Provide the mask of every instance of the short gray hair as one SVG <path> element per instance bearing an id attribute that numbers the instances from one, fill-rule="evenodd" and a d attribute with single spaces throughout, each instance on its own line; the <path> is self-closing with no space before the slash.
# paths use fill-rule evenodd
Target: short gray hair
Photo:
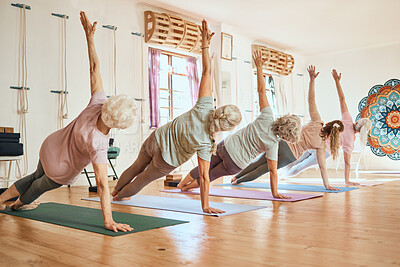
<path id="1" fill-rule="evenodd" d="M 130 97 L 126 95 L 118 95 L 111 97 L 103 104 L 101 118 L 107 127 L 112 128 L 125 129 L 132 125 L 134 118 L 136 114 L 135 109 L 136 111 L 136 106 L 134 100 Z"/>
<path id="2" fill-rule="evenodd" d="M 301 128 L 301 122 L 298 116 L 294 115 L 295 114 L 291 114 L 289 115 L 285 115 L 279 118 L 273 122 L 272 131 L 273 129 L 274 134 L 278 136 L 282 139 L 286 141 L 291 143 L 295 143 L 299 141 L 300 140 Z"/>

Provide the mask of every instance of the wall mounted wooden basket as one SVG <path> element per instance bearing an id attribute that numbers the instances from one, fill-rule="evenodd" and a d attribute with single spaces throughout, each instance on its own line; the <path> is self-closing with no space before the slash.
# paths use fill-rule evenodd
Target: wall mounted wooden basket
<path id="1" fill-rule="evenodd" d="M 200 45 L 201 41 L 201 36 L 199 26 L 192 22 L 184 20 L 177 16 L 164 13 L 159 13 L 151 11 L 145 11 L 145 42 L 150 44 L 163 45 L 190 52 L 197 53 L 201 53 Z"/>
<path id="2" fill-rule="evenodd" d="M 261 45 L 252 45 L 252 52 L 259 51 L 261 52 L 262 58 L 268 59 L 267 60 L 263 67 L 265 70 L 276 73 L 280 75 L 287 75 L 291 73 L 293 69 L 294 65 L 294 60 L 293 56 Z M 253 67 L 255 67 L 254 62 L 253 63 Z"/>

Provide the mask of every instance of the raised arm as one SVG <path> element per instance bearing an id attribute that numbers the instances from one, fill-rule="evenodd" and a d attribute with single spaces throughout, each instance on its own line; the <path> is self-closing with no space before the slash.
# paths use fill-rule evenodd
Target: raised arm
<path id="1" fill-rule="evenodd" d="M 270 161 L 267 157 L 268 171 L 269 169 L 270 179 L 270 184 L 271 192 L 274 198 L 283 199 L 290 199 L 291 197 L 284 195 L 279 194 L 278 191 L 278 176 L 277 165 L 277 161 L 271 160 Z"/>
<path id="2" fill-rule="evenodd" d="M 267 99 L 266 92 L 265 80 L 264 80 L 262 67 L 264 63 L 267 60 L 262 59 L 261 52 L 259 51 L 255 51 L 253 55 L 253 60 L 256 66 L 257 72 L 257 87 L 259 99 L 260 111 L 265 108 L 269 106 L 269 103 Z"/>
<path id="3" fill-rule="evenodd" d="M 117 223 L 113 220 L 111 206 L 110 193 L 108 184 L 107 165 L 105 164 L 93 164 L 94 173 L 95 173 L 96 184 L 98 189 L 98 193 L 100 197 L 100 201 L 103 215 L 104 225 L 106 229 L 116 232 L 121 231 L 125 232 L 134 230 L 129 225 Z"/>
<path id="4" fill-rule="evenodd" d="M 330 190 L 339 191 L 340 189 L 333 187 L 330 186 L 329 183 L 326 165 L 325 149 L 321 149 L 323 148 L 316 150 L 317 159 L 320 170 L 321 176 L 323 180 L 324 185 L 327 190 Z"/>
<path id="5" fill-rule="evenodd" d="M 211 85 L 211 66 L 209 52 L 210 43 L 214 33 L 215 32 L 211 33 L 208 27 L 206 20 L 202 20 L 202 27 L 200 27 L 202 39 L 201 47 L 202 53 L 202 75 L 199 88 L 199 93 L 198 97 L 212 96 Z"/>
<path id="6" fill-rule="evenodd" d="M 345 98 L 340 82 L 341 76 L 341 72 L 339 75 L 335 69 L 332 70 L 332 75 L 335 81 L 337 91 L 339 99 L 340 104 L 341 112 L 342 113 L 348 112 L 348 108 L 346 103 Z"/>
<path id="7" fill-rule="evenodd" d="M 102 80 L 100 72 L 99 60 L 96 51 L 94 43 L 94 35 L 96 28 L 97 22 L 94 22 L 92 25 L 84 12 L 80 12 L 80 19 L 85 32 L 87 41 L 88 49 L 89 60 L 90 70 L 91 96 L 92 95 L 97 92 L 104 92 Z"/>
<path id="8" fill-rule="evenodd" d="M 309 89 L 308 95 L 309 113 L 310 117 L 312 121 L 321 121 L 321 118 L 319 113 L 318 112 L 315 99 L 315 80 L 319 74 L 319 71 L 317 74 L 315 71 L 315 66 L 311 65 L 312 66 L 309 66 L 307 70 L 309 74 L 310 78 Z"/>
<path id="9" fill-rule="evenodd" d="M 210 162 L 209 162 L 198 157 L 199 176 L 200 178 L 200 193 L 201 201 L 203 212 L 208 213 L 224 213 L 226 212 L 218 209 L 212 208 L 209 205 L 209 182 L 210 184 L 209 176 Z"/>

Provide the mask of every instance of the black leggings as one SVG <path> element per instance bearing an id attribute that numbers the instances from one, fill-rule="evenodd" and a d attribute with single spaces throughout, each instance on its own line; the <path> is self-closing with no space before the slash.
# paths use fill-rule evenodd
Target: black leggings
<path id="1" fill-rule="evenodd" d="M 264 153 L 257 159 L 236 175 L 237 181 L 238 184 L 243 182 L 247 182 L 252 181 L 256 179 L 262 175 L 269 172 L 267 161 L 267 159 Z M 285 141 L 281 140 L 279 141 L 278 158 L 278 164 L 277 169 L 281 168 L 297 160 L 296 159 Z"/>

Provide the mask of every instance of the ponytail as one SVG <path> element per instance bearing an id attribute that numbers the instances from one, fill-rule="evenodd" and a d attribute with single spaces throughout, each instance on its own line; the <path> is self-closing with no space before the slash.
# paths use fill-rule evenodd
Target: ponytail
<path id="1" fill-rule="evenodd" d="M 335 120 L 330 122 L 325 124 L 325 125 L 321 130 L 320 136 L 324 139 L 322 140 L 327 140 L 329 137 L 330 149 L 331 153 L 334 160 L 337 158 L 340 145 L 340 133 L 344 131 L 344 127 L 343 123 L 339 120 Z"/>
<path id="2" fill-rule="evenodd" d="M 241 112 L 240 112 L 239 108 L 233 105 L 225 105 L 211 112 L 210 113 L 207 118 L 207 126 L 209 137 L 212 143 L 211 153 L 214 155 L 217 149 L 217 145 L 215 141 L 215 133 L 222 131 L 227 131 L 231 130 L 239 124 L 242 118 Z"/>

